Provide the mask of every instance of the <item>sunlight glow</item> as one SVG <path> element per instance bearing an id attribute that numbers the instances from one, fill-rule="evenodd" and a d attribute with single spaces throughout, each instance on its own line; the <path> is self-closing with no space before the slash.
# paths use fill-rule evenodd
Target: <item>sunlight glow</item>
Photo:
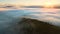
<path id="1" fill-rule="evenodd" d="M 51 0 L 53 1 L 49 1 L 45 2 L 44 6 L 45 4 L 45 7 L 50 8 L 51 8 L 58 3 L 55 2 L 57 1 Z"/>
<path id="2" fill-rule="evenodd" d="M 52 8 L 54 5 L 54 3 L 49 3 L 49 2 L 45 4 L 45 7 L 50 8 Z"/>

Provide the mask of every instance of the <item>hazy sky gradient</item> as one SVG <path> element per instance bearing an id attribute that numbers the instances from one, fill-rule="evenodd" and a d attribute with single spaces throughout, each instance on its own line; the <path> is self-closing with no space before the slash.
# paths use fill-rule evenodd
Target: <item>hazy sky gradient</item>
<path id="1" fill-rule="evenodd" d="M 18 4 L 25 5 L 43 5 L 47 3 L 48 4 L 60 4 L 60 0 L 0 0 L 0 3 L 11 4 L 16 4 L 20 5 Z"/>

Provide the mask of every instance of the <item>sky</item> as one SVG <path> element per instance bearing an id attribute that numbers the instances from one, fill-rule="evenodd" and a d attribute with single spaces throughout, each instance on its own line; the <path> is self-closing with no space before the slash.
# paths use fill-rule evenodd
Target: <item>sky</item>
<path id="1" fill-rule="evenodd" d="M 60 0 L 0 0 L 0 4 L 11 4 L 22 5 L 51 5 L 56 4 L 60 4 Z"/>

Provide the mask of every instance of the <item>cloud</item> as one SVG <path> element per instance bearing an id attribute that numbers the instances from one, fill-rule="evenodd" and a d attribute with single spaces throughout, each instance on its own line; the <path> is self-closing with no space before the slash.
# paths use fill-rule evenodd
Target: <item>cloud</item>
<path id="1" fill-rule="evenodd" d="M 60 18 L 60 14 L 59 13 L 60 11 L 56 11 L 56 13 L 54 11 L 52 12 L 52 9 L 51 12 L 48 11 L 48 12 L 44 12 L 44 11 L 42 11 L 42 9 L 40 9 L 38 10 L 38 9 L 34 9 L 34 10 L 33 9 L 30 9 L 30 10 L 8 10 L 8 11 L 2 11 L 0 12 L 0 27 L 2 27 L 0 28 L 0 33 L 4 33 L 4 34 L 6 33 L 8 34 L 13 32 L 13 34 L 17 34 L 19 32 L 20 33 L 17 29 L 15 29 L 16 26 L 18 26 L 18 29 L 19 29 L 19 27 L 20 27 L 20 30 L 22 28 L 22 25 L 21 26 L 18 26 L 18 22 L 20 22 L 22 20 L 22 17 L 30 18 L 30 19 L 36 19 L 37 20 L 48 22 L 48 23 L 56 26 L 60 26 L 60 19 L 59 18 Z M 32 10 L 31 12 L 30 10 Z M 23 25 L 24 25 L 24 24 Z M 17 31 L 16 30 L 17 30 Z M 7 33 L 8 32 L 8 33 Z"/>
<path id="2" fill-rule="evenodd" d="M 34 11 L 38 9 L 33 10 L 32 8 L 32 11 L 28 10 L 29 11 L 25 11 L 26 15 L 25 17 L 28 18 L 34 19 L 42 21 L 49 22 L 51 24 L 58 26 L 60 26 L 60 13 L 59 15 L 60 11 L 57 10 L 55 11 L 56 10 L 52 11 L 52 10 L 45 12 L 46 11 L 42 11 L 42 9 L 38 11 Z"/>

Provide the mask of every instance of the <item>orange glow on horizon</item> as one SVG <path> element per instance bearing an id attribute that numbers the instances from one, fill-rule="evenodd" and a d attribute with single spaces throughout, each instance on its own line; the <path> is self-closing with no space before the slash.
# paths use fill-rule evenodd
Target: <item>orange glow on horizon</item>
<path id="1" fill-rule="evenodd" d="M 0 8 L 0 10 L 6 10 L 6 8 Z"/>

